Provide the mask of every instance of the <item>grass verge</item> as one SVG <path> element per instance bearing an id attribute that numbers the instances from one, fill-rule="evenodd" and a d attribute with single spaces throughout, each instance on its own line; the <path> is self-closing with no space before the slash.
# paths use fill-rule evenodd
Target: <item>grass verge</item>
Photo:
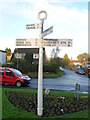
<path id="1" fill-rule="evenodd" d="M 56 73 L 47 73 L 49 72 L 43 73 L 43 77 L 45 78 L 48 77 L 52 78 L 59 77 L 65 74 L 64 73 L 64 72 L 60 70 L 57 70 L 59 71 L 55 74 Z M 28 75 L 33 78 L 37 78 L 38 77 L 38 73 L 32 73 L 28 74 Z"/>
<path id="2" fill-rule="evenodd" d="M 7 88 L 3 88 L 2 91 L 2 114 L 3 120 L 7 118 L 10 120 L 13 118 L 14 120 L 14 118 L 18 120 L 19 118 L 21 119 L 23 118 L 25 120 L 26 118 L 30 119 L 29 118 L 33 119 L 32 118 L 38 119 L 36 118 L 40 119 L 38 118 L 47 119 L 45 118 L 39 117 L 32 112 L 28 112 L 24 110 L 14 107 L 8 100 L 5 94 L 5 91 L 21 92 L 26 92 L 33 93 L 33 94 L 37 93 L 37 90 L 33 90 L 27 89 L 23 90 L 25 89 L 17 89 Z M 51 117 L 56 119 L 61 118 L 88 118 L 88 110 L 84 110 L 79 112 L 68 114 L 66 114 L 62 116 L 57 116 Z M 74 96 L 74 93 L 70 92 L 64 92 L 56 91 L 52 91 L 51 90 L 50 95 L 54 95 L 67 96 Z M 80 96 L 84 96 L 88 97 L 88 95 L 84 94 L 80 94 Z M 49 119 L 51 118 L 46 118 Z M 90 110 L 89 111 L 90 113 Z"/>

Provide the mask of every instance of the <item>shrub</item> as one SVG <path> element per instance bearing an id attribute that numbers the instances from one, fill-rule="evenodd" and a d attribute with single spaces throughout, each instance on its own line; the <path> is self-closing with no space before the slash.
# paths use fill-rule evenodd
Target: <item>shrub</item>
<path id="1" fill-rule="evenodd" d="M 14 64 L 12 63 L 6 63 L 1 65 L 3 66 L 1 67 L 6 67 L 13 68 L 14 66 Z"/>
<path id="2" fill-rule="evenodd" d="M 23 73 L 36 72 L 38 72 L 38 64 L 31 64 L 27 63 L 27 61 L 23 59 L 18 59 L 18 70 L 19 70 Z M 56 74 L 58 70 L 58 64 L 54 63 L 56 62 L 50 62 L 52 63 L 44 64 L 43 68 L 43 72 L 55 73 Z M 12 61 L 12 63 L 10 64 L 7 63 L 2 65 L 2 67 L 6 67 L 15 68 L 17 69 L 17 59 L 14 58 Z"/>
<path id="3" fill-rule="evenodd" d="M 44 66 L 43 71 L 46 72 L 53 73 L 57 73 L 58 68 L 57 64 L 44 64 Z"/>
<path id="4" fill-rule="evenodd" d="M 34 65 L 30 65 L 30 72 L 38 72 L 38 65 L 36 64 L 32 64 Z"/>

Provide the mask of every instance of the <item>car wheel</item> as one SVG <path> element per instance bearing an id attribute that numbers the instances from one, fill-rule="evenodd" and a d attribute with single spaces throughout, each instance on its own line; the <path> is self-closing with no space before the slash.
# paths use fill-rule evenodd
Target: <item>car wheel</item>
<path id="1" fill-rule="evenodd" d="M 21 87 L 22 83 L 19 81 L 17 81 L 16 84 L 17 87 Z"/>

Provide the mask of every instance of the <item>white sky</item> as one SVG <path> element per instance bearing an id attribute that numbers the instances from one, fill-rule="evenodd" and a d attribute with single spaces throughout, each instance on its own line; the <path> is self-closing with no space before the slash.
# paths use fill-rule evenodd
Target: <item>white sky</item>
<path id="1" fill-rule="evenodd" d="M 68 48 L 62 47 L 64 48 L 60 48 L 61 50 L 59 54 L 60 57 L 62 57 L 67 53 L 70 59 L 71 57 L 75 60 L 79 53 L 80 54 L 84 52 L 88 52 L 88 1 L 86 0 L 64 0 L 62 3 L 62 0 L 0 0 L 0 49 L 5 50 L 6 47 L 11 48 L 13 53 L 15 46 L 15 42 L 16 38 L 39 38 L 40 30 L 26 30 L 26 24 L 31 24 L 38 23 L 40 22 L 38 18 L 37 17 L 38 12 L 42 10 L 48 11 L 47 12 L 48 16 L 44 23 L 44 30 L 52 26 L 53 24 L 53 33 L 52 33 L 44 38 L 57 38 L 59 39 L 64 38 L 68 38 L 73 39 L 73 47 Z M 51 52 L 52 48 L 48 47 L 46 47 L 46 53 L 49 57 L 51 54 Z"/>

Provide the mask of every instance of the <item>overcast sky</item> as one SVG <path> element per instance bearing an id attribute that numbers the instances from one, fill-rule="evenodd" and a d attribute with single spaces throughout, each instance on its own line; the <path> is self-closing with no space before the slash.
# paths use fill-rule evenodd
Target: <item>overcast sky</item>
<path id="1" fill-rule="evenodd" d="M 1 50 L 5 50 L 6 47 L 11 48 L 12 52 L 14 51 L 15 47 L 15 42 L 16 38 L 39 38 L 40 32 L 40 30 L 38 29 L 30 30 L 26 30 L 26 24 L 33 24 L 38 23 L 40 22 L 37 16 L 39 11 L 44 10 L 46 11 L 48 15 L 46 20 L 44 22 L 44 30 L 52 26 L 53 24 L 53 33 L 52 33 L 44 38 L 56 38 L 60 39 L 62 38 L 73 39 L 73 47 L 68 48 L 62 47 L 60 47 L 60 51 L 59 56 L 62 57 L 63 57 L 66 52 L 70 58 L 76 59 L 77 55 L 86 52 L 88 52 L 88 0 L 0 0 L 0 48 Z M 49 57 L 50 56 L 52 48 L 48 47 L 46 47 L 46 53 Z"/>

